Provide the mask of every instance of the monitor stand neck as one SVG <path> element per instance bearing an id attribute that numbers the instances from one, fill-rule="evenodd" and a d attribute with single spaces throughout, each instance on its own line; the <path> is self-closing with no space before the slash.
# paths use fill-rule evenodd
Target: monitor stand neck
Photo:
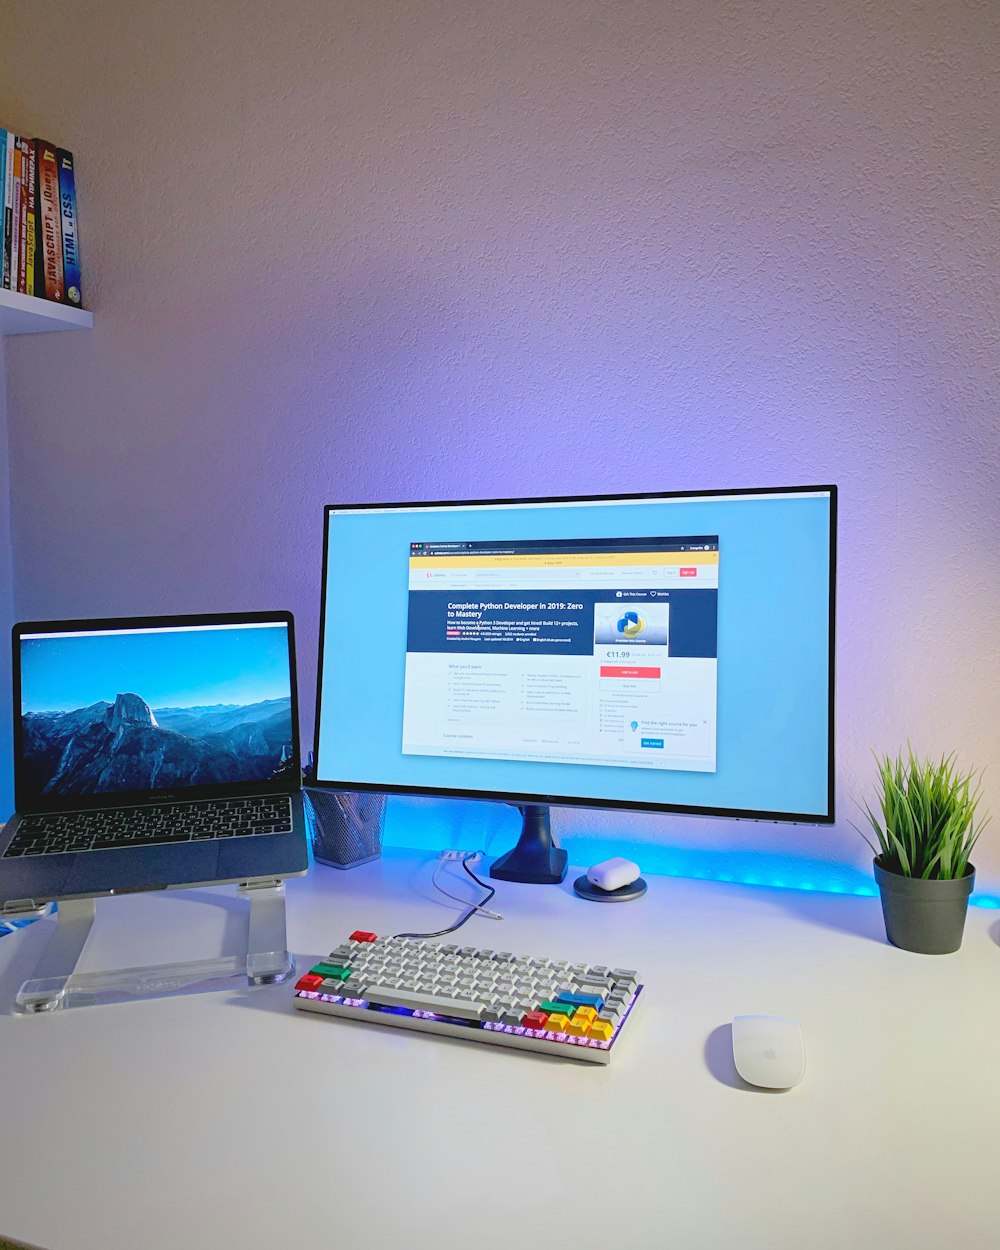
<path id="1" fill-rule="evenodd" d="M 489 871 L 490 878 L 514 882 L 542 884 L 559 884 L 566 876 L 567 852 L 556 845 L 552 834 L 549 806 L 540 804 L 517 805 L 522 815 L 522 827 L 518 843 L 512 850 L 494 861 Z"/>

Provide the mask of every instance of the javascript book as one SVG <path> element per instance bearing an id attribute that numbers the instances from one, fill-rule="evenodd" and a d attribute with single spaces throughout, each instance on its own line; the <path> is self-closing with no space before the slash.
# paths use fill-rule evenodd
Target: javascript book
<path id="1" fill-rule="evenodd" d="M 65 302 L 65 295 L 58 164 L 56 147 L 43 140 L 36 140 L 37 189 L 37 258 L 35 278 L 36 294 L 50 300 Z"/>

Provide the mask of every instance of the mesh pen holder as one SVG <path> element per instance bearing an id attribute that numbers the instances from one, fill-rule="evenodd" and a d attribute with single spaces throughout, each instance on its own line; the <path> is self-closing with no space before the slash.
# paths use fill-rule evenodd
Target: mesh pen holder
<path id="1" fill-rule="evenodd" d="M 386 797 L 383 793 L 330 791 L 306 786 L 304 808 L 315 861 L 341 869 L 346 869 L 370 862 L 380 856 Z"/>

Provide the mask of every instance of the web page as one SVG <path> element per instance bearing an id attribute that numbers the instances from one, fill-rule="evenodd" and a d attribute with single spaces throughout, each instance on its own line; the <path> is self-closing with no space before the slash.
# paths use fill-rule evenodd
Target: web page
<path id="1" fill-rule="evenodd" d="M 508 542 L 415 542 L 410 545 L 402 752 L 409 755 L 452 756 L 715 772 L 717 731 L 717 618 L 719 543 L 717 534 L 655 538 L 535 540 Z"/>

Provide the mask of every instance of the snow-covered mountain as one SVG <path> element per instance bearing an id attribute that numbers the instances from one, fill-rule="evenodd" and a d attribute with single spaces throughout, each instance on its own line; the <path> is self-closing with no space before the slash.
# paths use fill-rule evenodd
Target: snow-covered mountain
<path id="1" fill-rule="evenodd" d="M 290 697 L 262 701 L 249 705 L 221 705 L 185 708 L 157 708 L 154 713 L 159 726 L 199 737 L 214 733 L 224 733 L 234 727 L 271 718 L 280 713 L 290 718 Z"/>
<path id="2" fill-rule="evenodd" d="M 213 707 L 158 709 L 155 713 L 139 694 L 118 693 L 113 703 L 101 702 L 67 712 L 29 713 L 23 717 L 25 762 L 34 792 L 47 795 L 76 795 L 128 790 L 157 789 L 268 778 L 281 768 L 283 748 L 292 741 L 290 699 L 269 700 L 244 706 L 218 705 Z"/>

